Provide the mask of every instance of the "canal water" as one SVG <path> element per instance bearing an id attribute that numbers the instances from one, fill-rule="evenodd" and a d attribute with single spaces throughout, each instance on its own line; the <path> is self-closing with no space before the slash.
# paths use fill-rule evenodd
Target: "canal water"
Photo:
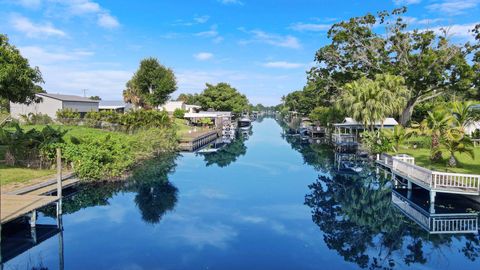
<path id="1" fill-rule="evenodd" d="M 474 233 L 433 233 L 428 225 L 433 215 L 429 212 L 428 197 L 420 190 L 407 195 L 403 189 L 392 193 L 392 182 L 382 176 L 388 175 L 365 164 L 355 171 L 340 167 L 335 161 L 335 155 L 325 146 L 311 144 L 301 137 L 288 134 L 274 119 L 266 118 L 254 123 L 252 131 L 219 152 L 200 155 L 189 153 L 174 157 L 164 157 L 148 162 L 144 167 L 137 169 L 129 180 L 123 183 L 94 184 L 81 186 L 63 201 L 62 233 L 56 229 L 55 207 L 48 207 L 40 212 L 34 240 L 27 225 L 23 231 L 11 225 L 2 229 L 2 253 L 3 269 L 281 269 L 480 269 L 480 237 Z M 462 199 L 438 196 L 435 213 L 476 215 L 476 206 Z"/>

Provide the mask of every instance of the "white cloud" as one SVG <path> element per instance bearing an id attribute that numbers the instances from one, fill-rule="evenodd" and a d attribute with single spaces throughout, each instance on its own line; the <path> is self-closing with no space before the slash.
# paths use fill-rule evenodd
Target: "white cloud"
<path id="1" fill-rule="evenodd" d="M 329 24 L 321 24 L 303 23 L 297 23 L 293 24 L 288 28 L 297 31 L 315 31 L 313 32 L 320 31 L 325 31 L 329 29 L 330 29 L 331 25 Z"/>
<path id="2" fill-rule="evenodd" d="M 77 70 L 61 69 L 53 67 L 50 67 L 42 69 L 46 83 L 46 90 L 57 91 L 64 93 L 75 93 L 79 94 L 80 89 L 88 89 L 90 95 L 98 95 L 105 99 L 120 99 L 122 91 L 125 87 L 125 83 L 131 78 L 132 72 L 121 70 L 97 70 L 93 69 L 83 70 Z M 61 76 L 57 76 L 56 74 L 61 74 Z"/>
<path id="3" fill-rule="evenodd" d="M 209 30 L 196 33 L 193 35 L 196 36 L 206 38 L 212 38 L 212 41 L 215 43 L 221 43 L 219 42 L 223 41 L 223 37 L 221 37 L 217 29 L 217 25 L 212 25 Z"/>
<path id="4" fill-rule="evenodd" d="M 201 52 L 196 54 L 195 53 L 194 58 L 200 61 L 204 61 L 212 59 L 215 56 L 211 53 L 207 52 Z"/>
<path id="5" fill-rule="evenodd" d="M 118 21 L 115 17 L 110 14 L 110 11 L 104 8 L 98 3 L 94 1 L 88 0 L 47 0 L 43 2 L 43 3 L 46 8 L 46 11 L 49 16 L 55 17 L 64 16 L 68 17 L 77 16 L 85 17 L 96 20 L 97 24 L 101 27 L 109 29 L 117 27 L 120 25 Z M 26 6 L 28 2 L 38 2 L 37 5 L 40 5 L 42 2 L 41 0 L 22 0 Z"/>
<path id="6" fill-rule="evenodd" d="M 102 9 L 98 3 L 92 1 L 86 0 L 76 0 L 74 1 L 73 1 L 63 2 L 68 5 L 71 12 L 75 14 L 79 14 L 96 13 L 102 12 Z"/>
<path id="7" fill-rule="evenodd" d="M 415 17 L 403 16 L 402 18 L 404 22 L 408 24 L 425 25 L 429 25 L 434 24 L 438 22 L 445 20 L 441 18 L 432 18 L 420 19 Z"/>
<path id="8" fill-rule="evenodd" d="M 394 0 L 394 3 L 397 5 L 405 5 L 418 4 L 422 1 L 420 0 Z"/>
<path id="9" fill-rule="evenodd" d="M 42 0 L 14 0 L 12 2 L 22 6 L 26 8 L 32 9 L 36 9 L 40 7 L 42 3 Z"/>
<path id="10" fill-rule="evenodd" d="M 262 66 L 270 68 L 277 68 L 288 69 L 292 69 L 299 68 L 305 66 L 304 64 L 298 63 L 289 62 L 283 61 L 277 61 L 273 62 L 267 62 L 262 64 Z"/>
<path id="11" fill-rule="evenodd" d="M 32 65 L 37 66 L 42 66 L 61 62 L 65 61 L 80 60 L 88 57 L 94 55 L 94 53 L 90 51 L 82 50 L 77 50 L 65 52 L 51 52 L 50 50 L 46 50 L 40 47 L 36 46 L 27 46 L 23 47 L 19 47 L 20 52 L 27 58 Z"/>
<path id="12" fill-rule="evenodd" d="M 473 41 L 474 39 L 474 35 L 471 31 L 475 26 L 476 24 L 480 23 L 480 22 L 474 22 L 476 23 L 464 24 L 458 24 L 447 26 L 442 26 L 426 29 L 423 30 L 429 30 L 433 31 L 438 34 L 442 34 L 445 29 L 447 33 L 447 36 L 451 38 L 455 38 L 459 39 L 463 41 Z"/>
<path id="13" fill-rule="evenodd" d="M 240 44 L 247 44 L 255 42 L 268 44 L 274 46 L 288 48 L 297 49 L 301 48 L 301 44 L 297 38 L 290 35 L 286 35 L 286 36 L 268 33 L 260 30 L 256 30 L 248 31 L 242 28 L 238 29 L 252 35 L 252 37 L 250 40 L 246 40 L 240 41 Z"/>
<path id="14" fill-rule="evenodd" d="M 200 24 L 206 23 L 209 19 L 210 17 L 206 15 L 202 16 L 198 16 L 194 17 L 194 21 Z"/>
<path id="15" fill-rule="evenodd" d="M 233 4 L 240 5 L 244 5 L 244 3 L 242 1 L 238 0 L 219 0 L 217 1 L 225 5 Z"/>
<path id="16" fill-rule="evenodd" d="M 477 7 L 480 2 L 480 0 L 445 0 L 442 2 L 429 5 L 426 8 L 430 10 L 430 11 L 434 11 L 444 13 L 451 16 L 456 15 L 462 14 L 466 11 L 473 8 Z"/>
<path id="17" fill-rule="evenodd" d="M 19 15 L 13 15 L 10 21 L 12 25 L 16 30 L 21 32 L 30 37 L 39 37 L 52 36 L 65 37 L 66 33 L 61 30 L 56 28 L 49 22 L 41 24 L 36 24 L 31 21 L 27 18 Z"/>
<path id="18" fill-rule="evenodd" d="M 109 29 L 118 27 L 120 25 L 116 18 L 115 18 L 109 14 L 105 13 L 98 15 L 98 25 L 104 28 L 108 28 Z"/>

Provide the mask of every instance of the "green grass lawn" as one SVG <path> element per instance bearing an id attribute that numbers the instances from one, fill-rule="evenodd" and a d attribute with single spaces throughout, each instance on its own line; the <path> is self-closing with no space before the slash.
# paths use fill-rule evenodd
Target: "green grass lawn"
<path id="1" fill-rule="evenodd" d="M 196 127 L 196 132 L 192 132 L 190 133 L 188 132 L 194 128 L 192 127 L 187 125 L 187 121 L 183 119 L 175 119 L 174 122 L 176 130 L 177 138 L 180 138 L 182 142 L 183 141 L 187 141 L 191 140 L 197 136 L 207 131 L 211 131 L 212 129 L 201 127 Z"/>
<path id="2" fill-rule="evenodd" d="M 3 164 L 0 164 L 0 185 L 3 185 L 15 182 L 18 183 L 26 182 L 26 181 L 55 174 L 55 170 L 48 170 L 32 169 L 21 167 L 15 167 L 7 166 Z"/>
<path id="3" fill-rule="evenodd" d="M 442 151 L 443 155 L 443 160 L 435 163 L 430 162 L 430 148 L 420 148 L 414 149 L 411 147 L 407 148 L 406 146 L 400 149 L 399 153 L 407 154 L 415 158 L 415 164 L 433 170 L 447 172 L 463 173 L 476 174 L 480 174 L 480 147 L 474 148 L 475 160 L 466 154 L 456 154 L 458 162 L 457 167 L 453 168 L 447 166 L 449 156 L 446 150 Z"/>

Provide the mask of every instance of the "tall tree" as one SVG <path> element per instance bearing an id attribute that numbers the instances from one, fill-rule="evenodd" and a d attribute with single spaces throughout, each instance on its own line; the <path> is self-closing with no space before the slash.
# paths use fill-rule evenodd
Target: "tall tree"
<path id="1" fill-rule="evenodd" d="M 247 110 L 249 106 L 249 102 L 246 96 L 238 92 L 237 90 L 226 83 L 219 83 L 216 85 L 209 84 L 207 83 L 205 88 L 198 98 L 199 102 L 203 109 L 213 109 L 219 111 L 231 111 L 235 113 L 240 113 L 245 110 Z"/>
<path id="2" fill-rule="evenodd" d="M 450 44 L 446 37 L 448 33 L 445 31 L 443 35 L 432 31 L 411 30 L 402 16 L 406 11 L 406 7 L 387 12 L 380 12 L 375 16 L 370 14 L 360 17 L 356 17 L 333 25 L 327 33 L 332 42 L 318 50 L 315 56 L 316 66 L 309 71 L 309 81 L 315 84 L 317 89 L 329 94 L 325 96 L 331 99 L 340 95 L 343 85 L 363 77 L 373 79 L 376 74 L 387 73 L 404 77 L 406 86 L 410 92 L 410 96 L 402 112 L 401 121 L 404 125 L 409 121 L 414 107 L 418 104 L 449 92 L 463 92 L 471 88 L 471 79 L 473 73 L 466 59 L 467 51 L 456 45 Z M 384 34 L 375 32 L 377 26 L 385 26 Z"/>
<path id="3" fill-rule="evenodd" d="M 31 67 L 27 59 L 22 56 L 17 48 L 9 43 L 8 37 L 6 35 L 0 34 L 0 99 L 1 99 L 17 103 L 30 103 L 36 100 L 35 94 L 43 91 L 39 84 L 44 82 L 40 71 L 38 67 Z"/>
<path id="4" fill-rule="evenodd" d="M 468 42 L 466 46 L 468 53 L 472 53 L 473 55 L 472 60 L 473 64 L 472 68 L 475 75 L 473 82 L 473 86 L 468 95 L 467 98 L 478 100 L 480 100 L 480 24 L 477 24 L 472 31 L 475 37 L 476 41 L 474 45 L 470 45 Z"/>
<path id="5" fill-rule="evenodd" d="M 172 93 L 177 89 L 175 76 L 172 70 L 160 64 L 156 58 L 146 58 L 141 61 L 139 69 L 127 83 L 126 88 L 123 92 L 123 95 L 125 102 L 131 103 L 138 107 L 151 108 L 164 104 L 169 98 L 171 93 Z"/>

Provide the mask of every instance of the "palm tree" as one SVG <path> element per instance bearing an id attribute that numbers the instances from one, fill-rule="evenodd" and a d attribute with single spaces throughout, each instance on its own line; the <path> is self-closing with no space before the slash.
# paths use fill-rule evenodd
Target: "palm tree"
<path id="1" fill-rule="evenodd" d="M 460 128 L 452 128 L 447 131 L 442 141 L 443 145 L 449 153 L 449 158 L 448 165 L 451 167 L 456 167 L 457 163 L 457 160 L 454 154 L 457 153 L 465 153 L 474 159 L 475 157 L 473 149 L 473 143 L 471 139 L 464 134 L 463 129 L 459 127 Z"/>
<path id="2" fill-rule="evenodd" d="M 451 114 L 445 110 L 437 109 L 432 112 L 428 111 L 428 116 L 419 124 L 412 124 L 412 126 L 418 130 L 420 134 L 426 135 L 431 137 L 431 154 L 430 158 L 433 162 L 433 160 L 441 160 L 442 154 L 440 148 L 440 140 L 452 126 L 453 118 Z"/>
<path id="3" fill-rule="evenodd" d="M 405 128 L 400 125 L 398 125 L 393 128 L 393 130 L 386 130 L 384 131 L 388 138 L 390 138 L 390 139 L 393 144 L 392 148 L 395 152 L 399 152 L 400 145 L 402 145 L 406 140 L 412 136 L 414 132 L 410 129 L 409 128 Z"/>
<path id="4" fill-rule="evenodd" d="M 462 129 L 464 131 L 466 127 L 478 119 L 479 117 L 472 108 L 472 106 L 476 104 L 475 103 L 470 101 L 464 102 L 457 102 L 452 102 L 452 106 L 451 110 L 452 114 L 454 117 L 456 125 Z"/>
<path id="5" fill-rule="evenodd" d="M 404 78 L 386 74 L 378 74 L 373 81 L 365 77 L 345 85 L 345 90 L 339 100 L 338 104 L 345 112 L 371 130 L 373 130 L 376 122 L 381 122 L 383 126 L 383 121 L 386 117 L 391 116 L 398 115 L 402 110 L 407 101 L 408 93 L 407 89 L 404 85 Z"/>

